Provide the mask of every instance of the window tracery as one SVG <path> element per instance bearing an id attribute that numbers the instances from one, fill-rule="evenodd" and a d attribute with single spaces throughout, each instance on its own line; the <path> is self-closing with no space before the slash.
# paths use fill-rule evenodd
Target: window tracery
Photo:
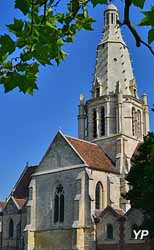
<path id="1" fill-rule="evenodd" d="M 56 223 L 58 222 L 63 223 L 64 221 L 64 190 L 62 185 L 60 183 L 56 188 L 55 194 L 54 205 L 54 222 Z"/>

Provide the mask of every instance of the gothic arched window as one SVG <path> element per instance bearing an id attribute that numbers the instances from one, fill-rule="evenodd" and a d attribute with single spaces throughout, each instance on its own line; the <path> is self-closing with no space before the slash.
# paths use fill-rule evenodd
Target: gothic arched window
<path id="1" fill-rule="evenodd" d="M 101 136 L 104 136 L 105 134 L 105 110 L 103 106 L 101 109 Z"/>
<path id="2" fill-rule="evenodd" d="M 137 112 L 137 136 L 140 137 L 141 137 L 141 112 L 139 109 Z"/>
<path id="3" fill-rule="evenodd" d="M 64 190 L 62 185 L 61 184 L 57 186 L 56 189 L 55 193 L 54 206 L 54 220 L 55 224 L 57 222 L 62 222 L 60 223 L 64 222 Z"/>
<path id="4" fill-rule="evenodd" d="M 132 135 L 135 136 L 135 108 L 133 106 L 132 111 Z"/>
<path id="5" fill-rule="evenodd" d="M 10 219 L 9 224 L 9 238 L 13 238 L 14 232 L 14 223 L 12 219 Z"/>
<path id="6" fill-rule="evenodd" d="M 113 226 L 111 224 L 107 224 L 107 239 L 108 239 L 112 240 L 113 238 Z"/>
<path id="7" fill-rule="evenodd" d="M 95 193 L 95 208 L 98 209 L 102 209 L 103 207 L 103 187 L 101 183 L 99 181 L 96 186 Z"/>
<path id="8" fill-rule="evenodd" d="M 97 136 L 97 113 L 95 108 L 93 111 L 93 137 L 96 138 Z"/>
<path id="9" fill-rule="evenodd" d="M 131 239 L 134 239 L 135 237 L 134 230 L 137 230 L 138 228 L 137 224 L 133 224 L 131 227 Z"/>

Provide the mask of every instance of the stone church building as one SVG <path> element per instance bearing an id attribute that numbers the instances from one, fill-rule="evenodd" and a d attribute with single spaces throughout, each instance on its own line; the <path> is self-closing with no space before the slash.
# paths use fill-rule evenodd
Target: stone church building
<path id="1" fill-rule="evenodd" d="M 122 198 L 121 194 L 126 192 L 129 188 L 125 180 L 125 176 L 129 172 L 131 165 L 131 159 L 137 147 L 143 140 L 143 136 L 149 132 L 149 114 L 146 94 L 142 94 L 142 100 L 138 96 L 136 81 L 133 74 L 128 48 L 122 37 L 120 28 L 118 24 L 119 14 L 118 9 L 111 2 L 104 13 L 104 31 L 96 52 L 96 63 L 90 99 L 85 101 L 84 96 L 80 95 L 78 119 L 78 139 L 64 134 L 59 130 L 38 166 L 26 166 L 20 178 L 6 201 L 0 203 L 0 250 L 7 250 L 112 250 L 148 250 L 150 246 L 145 240 L 134 240 L 133 230 L 139 226 L 143 219 L 141 212 L 130 208 L 129 202 Z"/>

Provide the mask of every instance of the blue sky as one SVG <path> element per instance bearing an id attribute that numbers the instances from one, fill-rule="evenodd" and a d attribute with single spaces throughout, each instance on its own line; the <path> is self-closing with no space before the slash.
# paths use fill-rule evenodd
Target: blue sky
<path id="1" fill-rule="evenodd" d="M 74 44 L 68 45 L 65 49 L 69 54 L 65 61 L 58 67 L 42 67 L 39 74 L 38 82 L 39 90 L 35 93 L 33 97 L 20 93 L 16 90 L 4 95 L 3 87 L 0 85 L 0 200 L 3 200 L 10 192 L 21 173 L 27 161 L 31 164 L 38 164 L 57 131 L 60 127 L 64 133 L 77 136 L 77 106 L 80 93 L 84 93 L 87 99 L 89 98 L 95 63 L 96 47 L 100 39 L 103 28 L 103 15 L 104 7 L 99 6 L 94 9 L 90 7 L 89 10 L 91 14 L 96 20 L 94 26 L 94 31 L 90 32 L 82 31 L 76 36 Z M 153 75 L 154 65 L 154 56 L 143 46 L 140 48 L 136 48 L 134 40 L 127 28 L 123 26 L 122 32 L 129 49 L 135 76 L 137 81 L 139 93 L 140 96 L 145 91 L 148 95 L 149 106 L 151 107 L 154 102 L 154 79 Z M 19 12 L 13 11 L 13 0 L 7 0 L 0 3 L 1 14 L 0 21 L 0 35 L 5 29 L 5 24 L 11 23 L 13 17 L 18 16 Z M 134 23 L 138 23 L 140 19 L 139 9 L 133 7 L 132 18 Z M 139 27 L 138 30 L 146 41 L 147 30 Z M 150 113 L 151 130 L 153 130 L 154 124 L 154 115 Z M 120 0 L 114 1 L 120 7 L 121 17 L 122 15 L 122 5 Z M 148 5 L 152 4 L 152 0 L 148 0 Z"/>

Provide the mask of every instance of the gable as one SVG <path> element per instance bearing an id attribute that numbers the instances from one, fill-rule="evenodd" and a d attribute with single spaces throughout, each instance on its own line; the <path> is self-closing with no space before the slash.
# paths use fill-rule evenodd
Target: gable
<path id="1" fill-rule="evenodd" d="M 72 148 L 71 146 L 60 132 L 58 132 L 52 143 L 46 153 L 39 165 L 39 166 L 36 172 L 41 171 L 52 170 L 60 168 L 63 168 L 76 165 L 84 164 L 84 163 L 79 156 Z"/>
<path id="2" fill-rule="evenodd" d="M 10 214 L 15 213 L 19 210 L 18 209 L 15 203 L 12 199 L 13 198 L 10 198 L 7 203 L 4 209 L 4 213 L 10 213 L 8 214 L 12 213 Z"/>

